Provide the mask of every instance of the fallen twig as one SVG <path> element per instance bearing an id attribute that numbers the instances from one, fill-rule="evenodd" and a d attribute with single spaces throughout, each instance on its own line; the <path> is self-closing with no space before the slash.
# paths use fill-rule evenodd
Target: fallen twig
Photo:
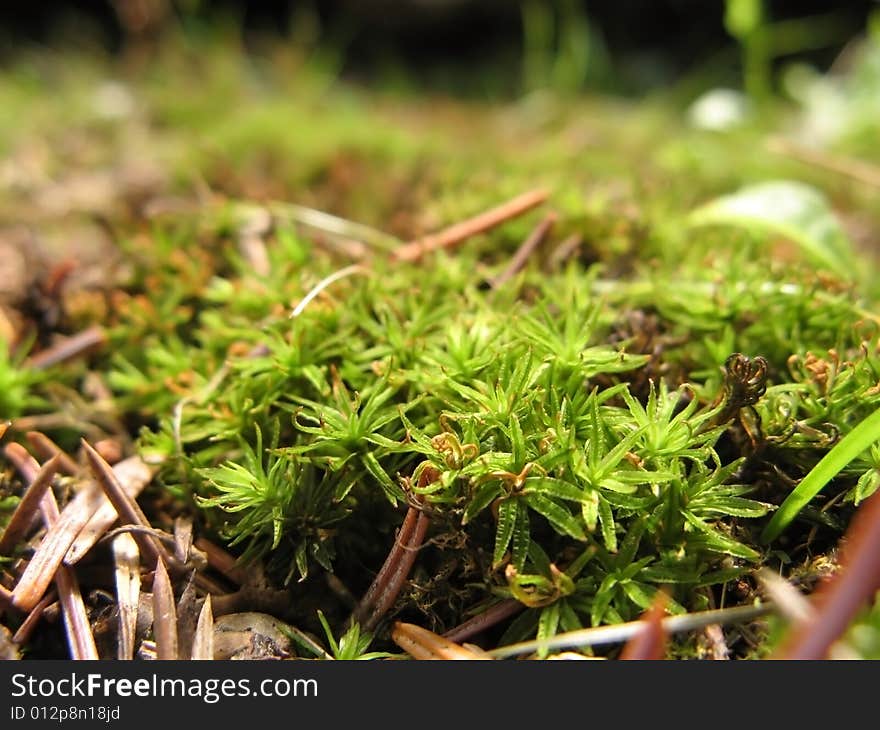
<path id="1" fill-rule="evenodd" d="M 403 245 L 392 252 L 392 258 L 401 261 L 414 262 L 426 254 L 453 246 L 475 235 L 482 233 L 526 212 L 546 201 L 550 193 L 539 189 L 524 193 L 498 206 L 469 219 L 462 221 L 434 234 L 428 235 Z"/>
<path id="2" fill-rule="evenodd" d="M 524 268 L 529 258 L 545 239 L 552 229 L 558 218 L 557 213 L 551 212 L 536 226 L 516 251 L 507 267 L 498 275 L 491 280 L 490 285 L 493 289 L 497 289 L 509 280 Z"/>
<path id="3" fill-rule="evenodd" d="M 195 547 L 204 552 L 207 557 L 208 565 L 216 570 L 233 583 L 239 586 L 243 585 L 247 579 L 247 570 L 239 564 L 234 556 L 204 537 L 200 537 L 194 541 Z"/>
<path id="4" fill-rule="evenodd" d="M 27 360 L 27 366 L 38 370 L 45 369 L 77 356 L 95 347 L 102 345 L 108 340 L 104 328 L 95 325 L 44 350 Z"/>
<path id="5" fill-rule="evenodd" d="M 316 284 L 302 299 L 292 311 L 289 318 L 296 318 L 301 314 L 311 301 L 330 285 L 347 276 L 359 273 L 369 273 L 362 265 L 355 264 L 343 268 L 329 275 Z"/>
<path id="6" fill-rule="evenodd" d="M 516 599 L 508 599 L 497 603 L 443 634 L 444 638 L 454 642 L 460 642 L 465 641 L 521 611 L 526 607 Z"/>
<path id="7" fill-rule="evenodd" d="M 566 238 L 553 250 L 548 259 L 547 266 L 548 271 L 559 267 L 573 256 L 581 245 L 583 241 L 581 234 L 574 233 Z"/>
<path id="8" fill-rule="evenodd" d="M 780 615 L 789 621 L 795 623 L 801 623 L 813 619 L 815 615 L 815 609 L 808 599 L 789 582 L 769 569 L 762 568 L 755 572 L 756 577 L 768 599 L 776 605 Z"/>
<path id="9" fill-rule="evenodd" d="M 353 614 L 353 619 L 368 630 L 372 630 L 396 599 L 409 574 L 419 549 L 422 545 L 430 520 L 426 514 L 415 507 L 410 506 L 395 542 L 380 570 Z"/>

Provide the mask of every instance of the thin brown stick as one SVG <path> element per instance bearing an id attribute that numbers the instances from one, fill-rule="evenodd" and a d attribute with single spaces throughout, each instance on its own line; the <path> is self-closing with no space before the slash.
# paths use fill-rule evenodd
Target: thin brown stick
<path id="1" fill-rule="evenodd" d="M 833 155 L 814 149 L 795 144 L 788 140 L 777 137 L 767 140 L 767 147 L 769 151 L 842 175 L 874 187 L 880 187 L 880 168 L 863 160 Z"/>
<path id="2" fill-rule="evenodd" d="M 27 431 L 26 437 L 35 453 L 42 459 L 49 459 L 55 456 L 59 458 L 58 468 L 60 472 L 69 475 L 76 475 L 80 472 L 80 468 L 76 461 L 67 454 L 53 441 L 47 436 L 41 432 L 37 431 Z"/>
<path id="3" fill-rule="evenodd" d="M 575 233 L 566 238 L 553 250 L 548 259 L 547 266 L 547 270 L 553 270 L 559 267 L 574 255 L 583 242 L 582 235 Z"/>
<path id="4" fill-rule="evenodd" d="M 178 660 L 178 643 L 176 610 L 172 586 L 163 560 L 158 558 L 153 580 L 153 610 L 154 620 L 153 627 L 156 644 L 157 660 Z"/>
<path id="5" fill-rule="evenodd" d="M 526 607 L 516 599 L 506 599 L 492 606 L 443 634 L 444 638 L 454 642 L 461 643 L 511 617 L 522 611 Z"/>
<path id="6" fill-rule="evenodd" d="M 410 507 L 399 530 L 389 554 L 353 614 L 353 619 L 362 624 L 372 610 L 377 596 L 386 589 L 388 581 L 396 566 L 401 558 L 404 551 L 404 546 L 408 545 L 414 528 L 418 518 L 419 511 L 414 507 Z"/>
<path id="7" fill-rule="evenodd" d="M 382 617 L 394 603 L 407 580 L 419 550 L 422 546 L 431 519 L 423 512 L 419 512 L 416 523 L 408 542 L 402 546 L 403 550 L 392 571 L 385 587 L 377 595 L 369 616 L 365 623 L 365 629 L 370 630 L 374 629 Z"/>
<path id="8" fill-rule="evenodd" d="M 547 191 L 538 189 L 524 193 L 498 206 L 471 218 L 453 225 L 441 231 L 410 242 L 396 249 L 392 254 L 393 258 L 400 261 L 412 262 L 431 252 L 451 247 L 475 235 L 482 233 L 526 212 L 546 201 L 549 195 Z"/>
<path id="9" fill-rule="evenodd" d="M 862 606 L 880 589 L 880 491 L 865 501 L 856 513 L 844 537 L 839 571 L 818 587 L 812 601 L 816 612 L 805 621 L 797 622 L 776 653 L 774 658 L 798 660 L 818 660 L 826 657 L 832 645 L 845 631 Z"/>
<path id="10" fill-rule="evenodd" d="M 507 267 L 497 276 L 491 280 L 490 285 L 493 289 L 497 289 L 521 271 L 535 251 L 547 237 L 558 219 L 556 212 L 549 212 L 537 225 L 518 248 Z"/>
<path id="11" fill-rule="evenodd" d="M 77 356 L 93 348 L 104 344 L 107 340 L 106 333 L 102 327 L 95 325 L 48 348 L 28 359 L 27 364 L 31 368 L 39 370 L 45 369 Z"/>
<path id="12" fill-rule="evenodd" d="M 35 516 L 39 516 L 39 505 L 50 486 L 60 464 L 60 459 L 56 456 L 48 460 L 34 477 L 12 515 L 0 539 L 0 555 L 9 555 L 26 536 Z"/>
<path id="13" fill-rule="evenodd" d="M 150 527 L 150 524 L 135 500 L 130 497 L 119 482 L 112 468 L 88 442 L 83 439 L 82 444 L 92 473 L 121 519 L 125 523 Z M 163 564 L 174 565 L 173 559 L 161 543 L 152 535 L 138 531 L 131 533 L 148 563 L 158 562 L 161 557 Z"/>
<path id="14" fill-rule="evenodd" d="M 12 641 L 20 646 L 25 644 L 28 640 L 41 619 L 44 611 L 51 604 L 58 600 L 57 591 L 51 590 L 44 595 L 28 614 L 13 636 Z"/>
<path id="15" fill-rule="evenodd" d="M 194 541 L 195 547 L 205 553 L 207 557 L 208 565 L 216 570 L 233 583 L 240 586 L 246 582 L 247 572 L 245 568 L 238 564 L 234 556 L 204 537 L 200 537 Z"/>

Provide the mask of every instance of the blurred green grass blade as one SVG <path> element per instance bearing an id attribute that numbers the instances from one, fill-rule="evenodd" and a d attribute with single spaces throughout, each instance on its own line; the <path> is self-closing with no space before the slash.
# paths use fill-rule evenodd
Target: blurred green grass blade
<path id="1" fill-rule="evenodd" d="M 857 270 L 851 242 L 823 194 L 815 188 L 800 182 L 782 180 L 762 183 L 746 187 L 732 194 L 720 197 L 694 210 L 688 218 L 690 226 L 721 225 L 735 226 L 760 235 L 775 234 L 783 236 L 798 246 L 803 253 L 816 264 L 828 268 L 845 279 L 852 280 Z"/>
<path id="2" fill-rule="evenodd" d="M 761 537 L 762 541 L 766 543 L 776 538 L 819 491 L 845 467 L 880 438 L 880 408 L 852 430 L 821 459 L 784 501 L 764 530 Z"/>

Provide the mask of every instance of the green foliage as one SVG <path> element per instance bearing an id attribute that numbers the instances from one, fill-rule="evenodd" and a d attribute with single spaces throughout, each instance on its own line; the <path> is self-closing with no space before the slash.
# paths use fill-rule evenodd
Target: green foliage
<path id="1" fill-rule="evenodd" d="M 835 476 L 854 459 L 880 439 L 880 409 L 878 409 L 850 432 L 826 454 L 782 504 L 774 517 L 766 527 L 762 535 L 763 541 L 768 542 L 776 538 L 796 516 L 799 511 Z M 860 483 L 858 487 L 860 499 L 865 498 L 867 489 Z"/>
<path id="2" fill-rule="evenodd" d="M 401 100 L 370 99 L 280 57 L 241 69 L 219 55 L 164 61 L 173 72 L 136 90 L 149 114 L 135 121 L 170 166 L 170 175 L 197 203 L 191 211 L 118 223 L 127 264 L 124 290 L 112 291 L 108 351 L 86 364 L 105 371 L 119 421 L 138 433 L 138 449 L 159 467 L 158 483 L 182 504 L 199 507 L 200 527 L 246 560 L 262 560 L 294 593 L 291 612 L 311 622 L 317 603 L 336 616 L 322 579 L 331 573 L 355 590 L 380 568 L 406 504 L 418 504 L 432 522 L 416 564 L 431 575 L 421 601 L 404 592 L 393 610 L 452 625 L 487 598 L 514 598 L 526 609 L 505 628 L 505 641 L 638 618 L 663 588 L 675 613 L 703 607 L 709 590 L 728 600 L 732 583 L 799 544 L 820 551 L 833 544 L 853 509 L 880 486 L 880 449 L 872 432 L 880 405 L 876 278 L 843 231 L 878 222 L 861 189 L 786 165 L 759 149 L 766 133 L 788 128 L 790 119 L 760 118 L 768 127 L 724 136 L 689 132 L 659 103 L 645 103 L 634 116 L 621 106 L 571 100 L 568 110 L 538 95 L 494 120 L 467 116 L 468 134 L 420 110 L 402 127 L 388 123 Z M 491 285 L 535 223 L 526 216 L 411 265 L 387 257 L 398 241 L 374 226 L 408 238 L 483 210 L 537 182 L 551 189 L 557 225 L 521 271 L 500 286 Z M 603 71 L 597 36 L 573 3 L 525 3 L 526 87 L 571 92 Z M 35 414 L 60 401 L 57 388 L 83 376 L 75 367 L 51 379 L 12 360 L 0 346 L 0 418 Z M 725 22 L 744 49 L 747 88 L 765 101 L 769 87 L 768 24 L 761 1 L 730 1 Z M 862 110 L 876 107 L 876 31 L 850 82 Z M 318 613 L 333 657 L 368 658 L 371 638 L 353 624 L 337 642 L 323 613 Z M 871 152 L 877 114 L 846 121 L 853 144 Z M 798 529 L 795 512 L 822 528 L 764 548 L 756 535 Z M 269 216 L 254 259 L 242 230 L 259 215 Z M 571 233 L 583 240 L 578 253 L 560 254 L 557 246 Z"/>
<path id="3" fill-rule="evenodd" d="M 307 576 L 311 559 L 330 571 L 333 551 L 329 538 L 330 528 L 347 516 L 347 510 L 333 499 L 333 488 L 329 479 L 319 476 L 314 469 L 301 465 L 291 457 L 269 451 L 268 459 L 264 457 L 262 435 L 257 427 L 255 447 L 242 440 L 242 463 L 228 461 L 217 467 L 203 468 L 198 473 L 218 491 L 217 496 L 199 500 L 203 507 L 220 509 L 229 514 L 243 513 L 240 519 L 223 528 L 223 532 L 233 546 L 247 540 L 245 559 L 253 560 L 278 549 L 283 537 L 293 546 L 293 565 L 288 574 L 288 580 L 295 568 L 303 581 Z"/>
<path id="4" fill-rule="evenodd" d="M 334 637 L 332 630 L 323 613 L 319 609 L 318 616 L 325 634 L 333 659 L 346 661 L 355 660 L 366 660 L 387 658 L 393 656 L 385 652 L 368 652 L 367 650 L 372 642 L 373 638 L 372 634 L 366 632 L 362 633 L 358 624 L 354 622 L 337 641 Z"/>
<path id="5" fill-rule="evenodd" d="M 16 417 L 32 409 L 38 408 L 43 401 L 36 393 L 36 385 L 45 379 L 45 374 L 27 367 L 21 362 L 21 358 L 13 357 L 5 340 L 0 336 L 0 419 L 7 419 Z"/>
<path id="6" fill-rule="evenodd" d="M 806 256 L 844 279 L 857 275 L 852 245 L 825 198 L 816 190 L 802 183 L 790 181 L 773 181 L 754 185 L 706 204 L 690 215 L 691 225 L 737 225 L 764 237 L 769 232 L 784 236 L 800 247 Z"/>

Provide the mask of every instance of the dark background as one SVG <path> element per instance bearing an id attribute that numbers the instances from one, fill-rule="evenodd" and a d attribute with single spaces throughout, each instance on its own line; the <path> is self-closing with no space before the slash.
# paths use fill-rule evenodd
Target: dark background
<path id="1" fill-rule="evenodd" d="M 320 41 L 343 49 L 344 73 L 368 78 L 395 64 L 411 70 L 428 82 L 493 63 L 504 64 L 521 57 L 522 35 L 520 4 L 517 0 L 318 0 L 308 3 L 270 1 L 246 3 L 229 0 L 158 0 L 170 8 L 163 28 L 176 25 L 201 31 L 219 25 L 236 28 L 245 49 L 271 38 L 285 39 L 295 35 L 297 13 L 305 8 L 320 20 Z M 571 0 L 585 12 L 614 69 L 638 66 L 642 86 L 669 82 L 726 51 L 735 53 L 735 44 L 723 27 L 724 0 Z M 59 46 L 93 44 L 114 54 L 123 50 L 130 31 L 121 23 L 117 5 L 151 3 L 157 0 L 85 0 L 77 2 L 35 1 L 31 2 L 0 2 L 0 50 L 5 58 L 27 44 Z M 878 0 L 764 0 L 767 13 L 773 21 L 833 13 L 835 31 L 830 40 L 803 52 L 804 59 L 820 67 L 829 66 L 848 40 L 864 30 L 868 13 L 879 8 Z M 546 6 L 560 6 L 565 0 L 550 0 Z M 156 33 L 156 28 L 146 28 L 144 34 Z"/>

